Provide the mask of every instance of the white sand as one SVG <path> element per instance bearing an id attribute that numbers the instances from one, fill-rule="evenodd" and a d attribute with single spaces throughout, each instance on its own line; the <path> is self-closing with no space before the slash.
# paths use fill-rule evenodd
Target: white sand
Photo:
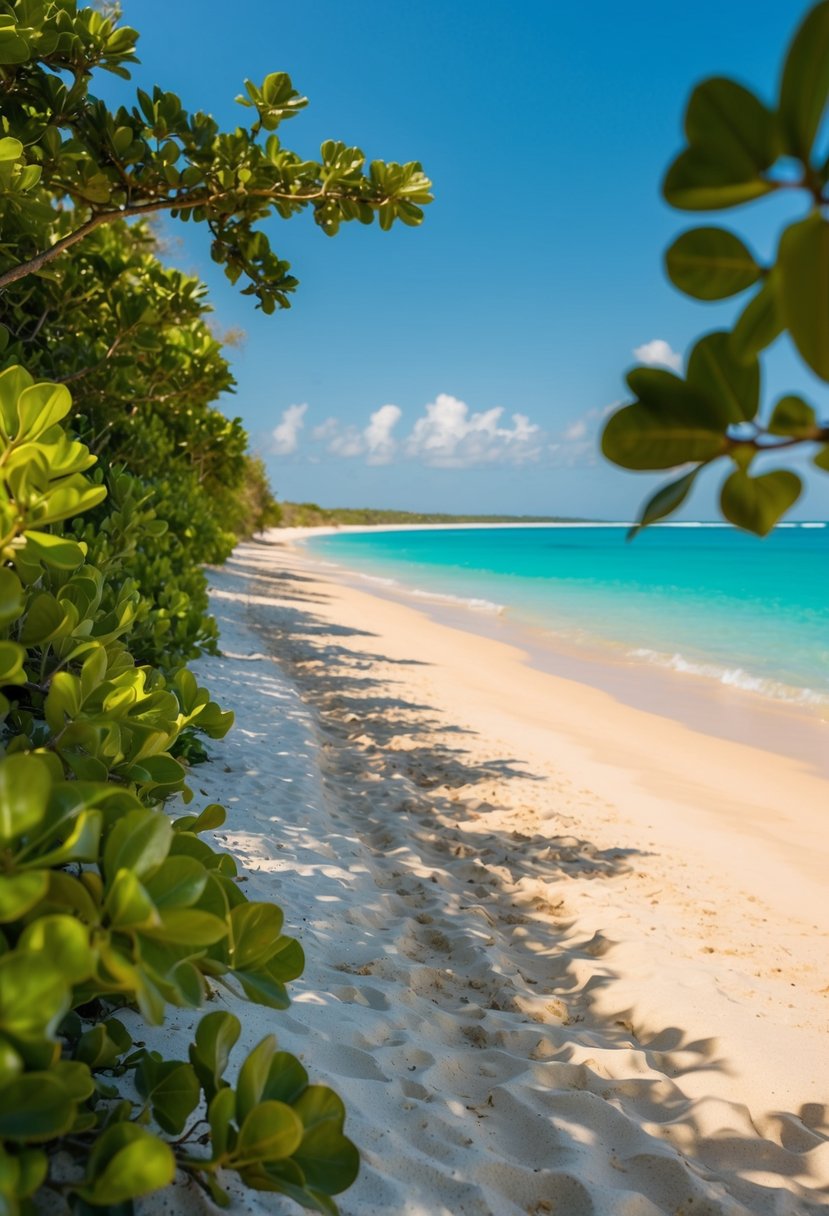
<path id="1" fill-rule="evenodd" d="M 339 1203 L 352 1216 L 510 1216 L 514 1213 L 623 1216 L 818 1213 L 829 1204 L 829 1003 L 826 784 L 795 763 L 620 705 L 608 694 L 532 670 L 513 648 L 438 624 L 413 609 L 322 578 L 306 556 L 283 545 L 245 544 L 212 580 L 225 657 L 197 665 L 216 698 L 237 711 L 237 726 L 193 777 L 200 801 L 221 800 L 230 812 L 218 839 L 243 862 L 250 897 L 278 899 L 309 961 L 286 1014 L 226 1002 L 242 1017 L 247 1048 L 270 1031 L 347 1101 L 349 1133 L 364 1153 L 361 1177 Z M 279 1213 L 297 1210 L 275 1195 L 239 1198 L 239 1210 Z M 147 1207 L 178 1212 L 201 1206 L 181 1189 Z M 163 1034 L 178 1052 L 194 1019 L 178 1014 Z"/>

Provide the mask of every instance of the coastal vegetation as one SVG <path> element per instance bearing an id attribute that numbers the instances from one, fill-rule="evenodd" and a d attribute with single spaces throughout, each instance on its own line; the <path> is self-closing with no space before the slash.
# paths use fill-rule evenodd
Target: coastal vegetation
<path id="1" fill-rule="evenodd" d="M 682 476 L 661 488 L 644 504 L 636 530 L 674 513 L 688 497 L 700 473 L 712 465 L 729 468 L 718 497 L 723 516 L 734 525 L 763 536 L 795 505 L 802 491 L 802 475 L 784 464 L 766 469 L 767 458 L 805 448 L 818 472 L 829 473 L 829 424 L 803 396 L 791 392 L 768 404 L 762 394 L 761 355 L 786 332 L 807 370 L 824 382 L 829 382 L 829 160 L 824 138 L 829 84 L 829 0 L 812 8 L 794 37 L 783 64 L 777 97 L 772 107 L 735 80 L 718 77 L 705 80 L 692 91 L 685 115 L 686 146 L 669 168 L 663 183 L 663 197 L 672 207 L 691 212 L 721 211 L 780 194 L 791 195 L 796 218 L 781 232 L 775 256 L 766 263 L 731 229 L 707 225 L 684 231 L 666 251 L 666 274 L 681 291 L 700 301 L 717 301 L 754 291 L 731 329 L 707 333 L 692 348 L 684 375 L 651 367 L 635 367 L 626 379 L 634 400 L 610 416 L 601 439 L 604 456 L 623 468 L 646 471 L 683 468 Z"/>
<path id="2" fill-rule="evenodd" d="M 541 523 L 583 522 L 572 517 L 522 515 L 425 513 L 373 508 L 323 508 L 315 503 L 296 503 L 284 501 L 278 504 L 280 526 L 309 527 L 352 525 L 367 526 L 397 524 L 454 524 L 477 523 L 481 524 L 514 523 L 518 524 Z"/>
<path id="3" fill-rule="evenodd" d="M 419 224 L 430 188 L 418 164 L 366 163 L 361 151 L 327 140 L 316 162 L 284 148 L 276 129 L 307 104 L 283 72 L 246 85 L 240 101 L 251 124 L 223 132 L 207 113 L 186 113 L 176 95 L 157 87 L 112 110 L 90 90 L 96 72 L 128 78 L 138 36 L 112 13 L 66 0 L 8 0 L 0 4 L 0 545 L 0 850 L 0 1213 L 29 1213 L 46 1190 L 64 1210 L 128 1213 L 136 1198 L 170 1183 L 178 1170 L 226 1204 L 222 1178 L 232 1172 L 253 1189 L 282 1192 L 306 1207 L 329 1214 L 357 1172 L 357 1151 L 343 1133 L 343 1103 L 267 1036 L 243 1061 L 234 1085 L 224 1076 L 241 1024 L 226 1010 L 199 1019 L 187 1059 L 167 1059 L 129 1034 L 121 1009 L 157 1025 L 174 1005 L 196 1012 L 219 984 L 240 997 L 279 1010 L 288 1004 L 287 984 L 303 971 L 302 947 L 284 932 L 281 908 L 245 898 L 232 856 L 217 851 L 202 837 L 226 818 L 219 804 L 189 814 L 191 766 L 206 757 L 203 739 L 221 737 L 233 722 L 186 666 L 217 643 L 202 566 L 223 561 L 239 537 L 280 518 L 261 462 L 250 456 L 242 423 L 215 407 L 234 381 L 200 281 L 165 265 L 151 218 L 159 214 L 205 226 L 214 260 L 266 314 L 288 306 L 297 282 L 262 230 L 262 221 L 308 211 L 328 236 L 346 221 Z"/>

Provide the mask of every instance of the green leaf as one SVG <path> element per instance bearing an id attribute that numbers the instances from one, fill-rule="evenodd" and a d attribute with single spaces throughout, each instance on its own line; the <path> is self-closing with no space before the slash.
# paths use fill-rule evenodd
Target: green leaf
<path id="1" fill-rule="evenodd" d="M 41 958 L 59 960 L 61 975 L 65 981 L 74 985 L 82 982 L 89 978 L 94 966 L 94 958 L 90 943 L 90 932 L 88 926 L 68 915 L 60 914 L 40 915 L 26 926 L 19 939 L 18 948 L 28 951 L 33 959 Z"/>
<path id="2" fill-rule="evenodd" d="M 696 343 L 689 358 L 686 376 L 687 383 L 707 398 L 716 400 L 721 408 L 723 421 L 727 423 L 737 423 L 753 419 L 759 406 L 760 384 L 760 368 L 757 359 L 742 362 L 736 358 L 731 347 L 730 334 L 724 331 L 717 331 L 705 336 Z"/>
<path id="3" fill-rule="evenodd" d="M 26 558 L 32 557 L 42 562 L 45 566 L 63 570 L 74 570 L 84 562 L 84 551 L 77 542 L 47 532 L 27 530 L 24 534 L 26 541 Z M 67 515 L 77 513 L 74 507 L 67 510 Z M 97 493 L 97 499 L 99 502 L 104 495 Z M 97 487 L 97 489 L 106 491 L 104 487 Z"/>
<path id="4" fill-rule="evenodd" d="M 730 165 L 709 159 L 697 149 L 692 148 L 680 154 L 668 170 L 663 185 L 663 196 L 670 205 L 682 210 L 693 211 L 719 210 L 741 205 L 763 196 L 776 188 L 773 184 L 758 177 L 743 180 Z"/>
<path id="5" fill-rule="evenodd" d="M 256 1106 L 244 1119 L 241 1126 L 238 1140 L 233 1153 L 233 1162 L 237 1167 L 245 1162 L 276 1161 L 291 1156 L 299 1146 L 303 1138 L 303 1123 L 291 1107 L 278 1101 L 265 1101 Z"/>
<path id="6" fill-rule="evenodd" d="M 138 878 L 149 874 L 166 859 L 173 836 L 172 828 L 166 815 L 159 811 L 143 809 L 131 812 L 119 820 L 109 834 L 104 851 L 104 871 L 110 878 L 122 869 L 131 870 Z"/>
<path id="7" fill-rule="evenodd" d="M 222 1157 L 230 1145 L 231 1133 L 231 1123 L 236 1114 L 236 1096 L 234 1090 L 228 1086 L 219 1090 L 211 1100 L 208 1107 L 208 1120 L 211 1130 L 211 1141 L 214 1160 Z"/>
<path id="8" fill-rule="evenodd" d="M 13 162 L 22 158 L 23 154 L 23 144 L 16 138 L 8 136 L 0 139 L 0 162 Z M 0 29 L 0 33 L 4 32 Z"/>
<path id="9" fill-rule="evenodd" d="M 178 1061 L 153 1060 L 152 1056 L 147 1055 L 138 1070 L 136 1076 L 136 1083 L 139 1093 L 151 1104 L 153 1116 L 161 1128 L 169 1134 L 178 1135 L 182 1132 L 187 1119 L 197 1106 L 200 1098 L 200 1087 L 193 1067 L 189 1064 Z"/>
<path id="10" fill-rule="evenodd" d="M 685 129 L 689 145 L 739 175 L 734 180 L 749 181 L 771 165 L 777 157 L 779 144 L 775 116 L 752 92 L 731 79 L 713 76 L 694 87 L 686 110 Z"/>
<path id="11" fill-rule="evenodd" d="M 264 964 L 271 956 L 280 937 L 284 917 L 278 905 L 248 902 L 232 909 L 231 916 L 233 952 L 232 956 L 234 969 L 245 970 L 255 970 L 259 964 Z"/>
<path id="12" fill-rule="evenodd" d="M 742 361 L 750 361 L 777 339 L 783 329 L 783 321 L 779 304 L 779 273 L 775 268 L 766 278 L 761 288 L 749 302 L 739 318 L 731 335 L 731 343 L 735 356 Z"/>
<path id="13" fill-rule="evenodd" d="M 128 869 L 120 869 L 110 885 L 105 905 L 106 912 L 113 927 L 124 929 L 129 927 L 146 931 L 160 926 L 160 919 L 156 908 L 137 876 Z"/>
<path id="14" fill-rule="evenodd" d="M 753 477 L 738 468 L 727 478 L 722 487 L 720 502 L 723 514 L 735 526 L 765 537 L 785 513 L 795 504 L 803 487 L 800 478 L 789 470 L 778 470 Z"/>
<path id="15" fill-rule="evenodd" d="M 266 969 L 259 971 L 242 971 L 235 969 L 231 972 L 240 984 L 248 1000 L 270 1008 L 285 1009 L 289 1007 L 290 1000 L 283 982 L 277 979 Z"/>
<path id="16" fill-rule="evenodd" d="M 272 1035 L 268 1035 L 248 1054 L 240 1069 L 236 1087 L 237 1118 L 243 1122 L 261 1101 L 268 1081 L 270 1066 L 276 1050 L 276 1038 Z"/>
<path id="17" fill-rule="evenodd" d="M 780 301 L 783 319 L 801 356 L 813 371 L 825 381 L 829 381 L 829 224 L 816 213 L 789 227 L 784 233 L 780 243 L 778 259 L 780 274 Z"/>
<path id="18" fill-rule="evenodd" d="M 227 812 L 221 804 L 214 803 L 207 805 L 189 826 L 188 830 L 193 833 L 198 833 L 219 828 L 224 824 Z"/>
<path id="19" fill-rule="evenodd" d="M 195 1039 L 189 1050 L 190 1059 L 209 1099 L 215 1094 L 228 1063 L 229 1056 L 241 1033 L 241 1024 L 235 1015 L 222 1011 L 216 1011 L 202 1017 L 196 1030 Z"/>
<path id="20" fill-rule="evenodd" d="M 148 1194 L 170 1184 L 175 1177 L 175 1159 L 171 1148 L 147 1130 L 131 1123 L 120 1123 L 106 1130 L 98 1140 L 90 1157 L 87 1186 L 78 1188 L 79 1194 L 90 1203 L 99 1206 L 119 1204 Z"/>
<path id="21" fill-rule="evenodd" d="M 36 645 L 41 646 L 53 639 L 62 629 L 66 621 L 66 613 L 56 598 L 47 592 L 35 593 L 29 602 L 20 636 L 21 642 L 26 646 Z"/>
<path id="22" fill-rule="evenodd" d="M 814 465 L 823 471 L 829 472 L 829 445 L 824 445 L 815 456 L 813 460 Z"/>
<path id="23" fill-rule="evenodd" d="M 673 513 L 686 499 L 702 466 L 701 464 L 673 482 L 659 488 L 646 503 L 641 512 L 639 520 L 628 532 L 628 540 L 633 539 L 641 529 Z"/>
<path id="24" fill-rule="evenodd" d="M 47 765 L 39 757 L 23 755 L 11 755 L 0 761 L 0 843 L 8 844 L 40 825 L 43 821 L 52 784 Z"/>
<path id="25" fill-rule="evenodd" d="M 11 641 L 0 640 L 0 686 L 24 684 L 26 680 L 24 665 L 27 656 L 23 647 Z"/>
<path id="26" fill-rule="evenodd" d="M 790 436 L 805 439 L 813 438 L 818 430 L 814 409 L 799 397 L 794 395 L 788 395 L 783 397 L 776 403 L 767 429 L 771 434 Z"/>
<path id="27" fill-rule="evenodd" d="M 90 810 L 80 814 L 62 843 L 36 858 L 37 865 L 48 866 L 64 865 L 70 862 L 92 862 L 98 859 L 103 817 L 100 811 Z"/>
<path id="28" fill-rule="evenodd" d="M 7 567 L 0 567 L 0 628 L 17 619 L 23 611 L 23 592 L 21 583 L 16 574 Z"/>
<path id="29" fill-rule="evenodd" d="M 304 1173 L 307 1184 L 327 1195 L 337 1194 L 352 1184 L 359 1170 L 359 1155 L 355 1147 L 342 1132 L 345 1112 L 342 1102 L 332 1090 L 322 1086 L 309 1086 L 295 1104 L 294 1109 L 305 1127 L 302 1143 L 292 1156 Z"/>
<path id="30" fill-rule="evenodd" d="M 148 782 L 161 785 L 178 785 L 182 783 L 185 777 L 185 771 L 182 765 L 172 757 L 166 754 L 159 754 L 142 759 L 131 771 L 142 776 L 136 775 L 135 779 L 144 783 Z"/>
<path id="31" fill-rule="evenodd" d="M 0 877 L 0 922 L 7 923 L 21 918 L 44 897 L 48 888 L 48 873 L 43 870 Z"/>
<path id="32" fill-rule="evenodd" d="M 703 300 L 719 300 L 742 292 L 758 280 L 762 271 L 744 243 L 732 232 L 717 227 L 701 227 L 685 232 L 671 245 L 666 255 L 666 270 L 673 284 L 692 297 Z"/>
<path id="33" fill-rule="evenodd" d="M 602 436 L 602 449 L 606 457 L 622 467 L 641 470 L 667 468 L 690 462 L 706 461 L 724 452 L 727 446 L 725 431 L 730 419 L 719 399 L 707 397 L 678 377 L 659 369 L 637 368 L 627 378 L 639 400 L 610 416 Z"/>
<path id="34" fill-rule="evenodd" d="M 18 400 L 19 438 L 30 440 L 37 439 L 51 426 L 65 417 L 72 405 L 71 395 L 65 385 L 50 383 L 37 383 L 24 390 Z"/>
<path id="35" fill-rule="evenodd" d="M 29 1040 L 34 1036 L 41 1037 L 51 1034 L 69 1007 L 70 999 L 69 980 L 58 968 L 56 963 L 46 958 L 39 952 L 32 953 L 19 950 L 0 957 L 0 1028 L 14 1039 Z"/>
<path id="36" fill-rule="evenodd" d="M 204 867 L 194 859 L 186 857 L 168 857 L 145 883 L 146 890 L 159 910 L 175 907 L 187 907 L 197 902 L 205 887 L 208 875 Z"/>
<path id="37" fill-rule="evenodd" d="M 160 922 L 148 925 L 143 930 L 147 935 L 171 942 L 189 945 L 195 950 L 216 943 L 227 935 L 228 928 L 225 922 L 210 914 L 196 909 L 171 907 L 160 913 Z"/>
<path id="38" fill-rule="evenodd" d="M 786 57 L 781 82 L 779 104 L 779 116 L 786 151 L 808 164 L 814 141 L 820 127 L 829 92 L 829 2 L 824 0 L 810 11 L 797 32 Z"/>
<path id="39" fill-rule="evenodd" d="M 3 1102 L 0 1108 L 0 1138 L 26 1143 L 47 1141 L 68 1131 L 74 1121 L 76 1106 L 58 1079 L 44 1072 L 34 1072 L 22 1076 L 10 1082 L 3 1090 Z"/>

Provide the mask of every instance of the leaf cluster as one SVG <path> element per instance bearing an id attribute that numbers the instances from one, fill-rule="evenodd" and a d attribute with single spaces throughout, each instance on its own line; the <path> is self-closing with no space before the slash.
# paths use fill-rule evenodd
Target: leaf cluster
<path id="1" fill-rule="evenodd" d="M 237 882 L 235 863 L 200 837 L 223 823 L 226 812 L 218 803 L 172 821 L 159 803 L 178 791 L 188 798 L 185 767 L 171 749 L 193 727 L 219 738 L 232 720 L 184 668 L 170 677 L 136 662 L 126 647 L 139 594 L 126 584 L 111 611 L 102 610 L 104 575 L 88 562 L 88 544 L 61 530 L 64 521 L 99 504 L 106 490 L 86 474 L 94 460 L 85 444 L 68 439 L 61 423 L 72 407 L 69 391 L 12 367 L 0 374 L 0 503 L 4 563 L 0 569 L 0 675 L 6 752 L 0 762 L 0 1193 L 6 1212 L 25 1212 L 44 1184 L 58 1190 L 73 1209 L 114 1208 L 169 1182 L 183 1169 L 221 1200 L 221 1172 L 235 1170 L 250 1187 L 282 1191 L 317 1211 L 335 1211 L 331 1196 L 350 1183 L 356 1171 L 356 1151 L 342 1134 L 343 1106 L 332 1092 L 309 1084 L 303 1067 L 268 1039 L 247 1058 L 235 1089 L 222 1080 L 226 1058 L 216 1046 L 238 1037 L 238 1022 L 228 1014 L 211 1014 L 199 1024 L 190 1062 L 171 1061 L 133 1046 L 115 1011 L 134 1004 L 149 1023 L 160 1023 L 168 1005 L 197 1008 L 218 984 L 254 1002 L 279 1010 L 289 1003 L 285 985 L 303 971 L 303 950 L 282 932 L 283 914 L 276 905 L 248 901 Z M 210 1132 L 211 1155 L 195 1155 L 183 1124 L 202 1104 Z M 56 1145 L 70 1148 L 84 1168 L 56 1178 L 51 1169 Z M 139 1102 L 105 1078 L 134 1073 Z"/>
<path id="2" fill-rule="evenodd" d="M 801 496 L 802 478 L 788 467 L 755 473 L 752 466 L 756 458 L 807 446 L 817 470 L 829 471 L 829 421 L 820 419 L 814 406 L 799 395 L 786 394 L 766 409 L 761 390 L 761 354 L 785 332 L 810 372 L 829 382 L 829 227 L 829 161 L 819 139 L 829 97 L 829 0 L 822 0 L 809 13 L 794 38 L 784 62 L 776 103 L 772 108 L 738 82 L 725 78 L 709 78 L 693 90 L 684 119 L 687 145 L 668 170 L 662 190 L 667 203 L 687 211 L 712 211 L 733 208 L 776 193 L 794 192 L 807 202 L 808 213 L 782 230 L 772 263 L 764 265 L 737 233 L 715 226 L 696 227 L 681 234 L 666 252 L 666 270 L 672 282 L 686 294 L 703 301 L 721 300 L 753 291 L 731 330 L 708 334 L 693 347 L 684 376 L 650 368 L 635 368 L 626 379 L 634 400 L 609 418 L 601 440 L 605 456 L 625 469 L 654 470 L 686 466 L 680 477 L 654 494 L 643 509 L 637 529 L 669 515 L 685 501 L 702 469 L 725 460 L 733 467 L 721 485 L 720 506 L 724 517 L 740 528 L 765 536 Z"/>
<path id="3" fill-rule="evenodd" d="M 255 116 L 249 125 L 223 132 L 207 113 L 186 111 L 175 93 L 156 87 L 150 92 L 138 89 L 133 103 L 112 111 L 88 92 L 89 75 L 98 66 L 125 76 L 134 57 L 136 33 L 97 14 L 96 22 L 72 0 L 10 0 L 0 38 L 0 86 L 3 98 L 0 186 L 5 185 L 7 203 L 0 238 L 0 288 L 50 264 L 64 250 L 103 226 L 126 218 L 164 212 L 180 220 L 206 224 L 210 231 L 212 256 L 232 282 L 243 281 L 242 294 L 251 295 L 266 313 L 288 307 L 297 283 L 288 263 L 275 253 L 261 224 L 273 213 L 286 219 L 309 209 L 322 232 L 333 236 L 343 222 L 378 223 L 385 231 L 397 220 L 414 227 L 422 221 L 424 205 L 431 201 L 430 184 L 418 163 L 367 162 L 363 151 L 334 140 L 323 141 L 317 161 L 286 149 L 276 131 L 306 105 L 285 72 L 271 73 L 258 85 L 248 81 L 238 101 Z M 72 204 L 71 222 L 54 244 L 37 240 L 36 225 L 59 198 Z M 21 236 L 31 241 L 29 256 L 20 257 Z"/>
<path id="4" fill-rule="evenodd" d="M 417 165 L 366 164 L 361 152 L 329 140 L 313 162 L 284 149 L 275 131 L 305 104 L 284 74 L 272 74 L 240 98 L 251 126 L 223 133 L 207 115 L 186 113 L 175 95 L 156 88 L 112 113 L 89 90 L 97 69 L 127 77 L 137 36 L 108 11 L 79 7 L 75 0 L 3 0 L 0 4 L 0 984 L 0 1212 L 31 1214 L 47 1189 L 73 1211 L 131 1212 L 134 1200 L 185 1173 L 223 1203 L 227 1174 L 328 1214 L 357 1171 L 357 1152 L 343 1134 L 343 1104 L 268 1038 L 249 1055 L 232 1083 L 224 1074 L 240 1025 L 229 1013 L 202 1018 L 187 1060 L 169 1060 L 130 1039 L 126 1024 L 160 1022 L 170 1006 L 196 1010 L 220 988 L 277 1011 L 288 1004 L 287 984 L 303 970 L 302 949 L 284 930 L 280 907 L 246 900 L 233 861 L 203 838 L 226 814 L 218 804 L 188 815 L 190 767 L 207 758 L 203 739 L 221 737 L 233 721 L 185 667 L 190 659 L 217 646 L 202 566 L 224 561 L 237 538 L 280 518 L 263 466 L 249 453 L 242 423 L 217 407 L 235 385 L 201 282 L 163 264 L 161 241 L 146 217 L 160 211 L 209 226 L 213 255 L 267 313 L 287 304 L 296 283 L 261 231 L 262 220 L 308 209 L 329 235 L 344 221 L 419 224 L 429 185 Z"/>

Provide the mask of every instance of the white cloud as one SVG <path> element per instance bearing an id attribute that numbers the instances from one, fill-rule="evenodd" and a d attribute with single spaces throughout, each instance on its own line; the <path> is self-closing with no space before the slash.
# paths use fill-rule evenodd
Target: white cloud
<path id="1" fill-rule="evenodd" d="M 504 412 L 500 406 L 483 412 L 471 413 L 467 404 L 448 394 L 439 394 L 435 401 L 426 406 L 424 415 L 417 419 L 405 443 L 406 455 L 437 467 L 464 467 L 494 463 L 520 463 L 537 458 L 540 451 L 540 428 L 521 413 L 512 414 L 510 427 L 500 423 Z"/>
<path id="2" fill-rule="evenodd" d="M 342 431 L 337 430 L 331 437 L 327 446 L 327 452 L 340 457 L 350 458 L 362 455 L 365 449 L 364 441 L 361 433 L 355 427 L 349 427 Z"/>
<path id="3" fill-rule="evenodd" d="M 304 424 L 304 416 L 308 408 L 308 404 L 294 404 L 286 408 L 283 412 L 280 423 L 273 429 L 270 439 L 270 448 L 274 455 L 290 455 L 297 450 L 299 439 L 299 434 Z"/>
<path id="4" fill-rule="evenodd" d="M 668 367 L 675 371 L 680 370 L 682 363 L 682 356 L 673 350 L 668 342 L 663 339 L 655 339 L 638 347 L 633 350 L 634 356 L 641 362 L 648 365 L 659 365 Z"/>
<path id="5" fill-rule="evenodd" d="M 368 463 L 377 465 L 388 463 L 394 456 L 397 445 L 392 433 L 395 426 L 402 416 L 402 410 L 395 404 L 385 404 L 372 414 L 363 434 Z"/>
<path id="6" fill-rule="evenodd" d="M 586 419 L 582 418 L 570 424 L 562 433 L 562 439 L 566 442 L 576 442 L 583 439 L 586 436 L 588 428 Z"/>
<path id="7" fill-rule="evenodd" d="M 337 432 L 339 428 L 339 421 L 334 417 L 329 417 L 325 422 L 314 427 L 311 433 L 312 440 L 317 441 L 326 441 L 331 439 Z"/>

